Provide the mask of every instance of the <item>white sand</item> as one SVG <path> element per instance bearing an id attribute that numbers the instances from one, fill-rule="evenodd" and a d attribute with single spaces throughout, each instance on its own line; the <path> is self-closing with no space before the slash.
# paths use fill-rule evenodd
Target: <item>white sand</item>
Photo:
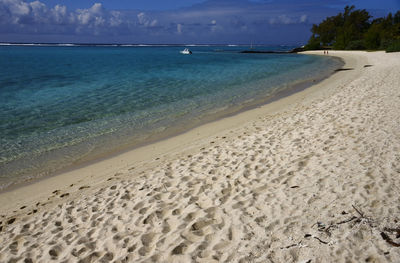
<path id="1" fill-rule="evenodd" d="M 400 248 L 393 245 L 400 244 L 399 232 L 390 229 L 400 229 L 400 53 L 333 52 L 329 54 L 342 57 L 351 70 L 339 72 L 315 86 L 271 104 L 202 126 L 182 135 L 105 160 L 83 168 L 4 193 L 0 195 L 0 262 L 184 262 L 400 262 Z"/>

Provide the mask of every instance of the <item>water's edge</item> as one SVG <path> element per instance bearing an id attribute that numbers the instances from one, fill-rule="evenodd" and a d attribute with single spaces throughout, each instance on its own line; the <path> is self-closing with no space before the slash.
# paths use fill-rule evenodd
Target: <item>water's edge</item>
<path id="1" fill-rule="evenodd" d="M 186 123 L 178 127 L 170 127 L 160 133 L 154 134 L 148 137 L 144 140 L 136 141 L 132 141 L 124 145 L 99 154 L 94 153 L 87 159 L 82 158 L 80 161 L 74 162 L 56 170 L 50 171 L 46 174 L 41 176 L 13 182 L 3 188 L 0 187 L 0 193 L 7 192 L 28 185 L 36 183 L 42 180 L 84 167 L 91 165 L 133 150 L 141 147 L 146 146 L 180 135 L 205 124 L 221 120 L 221 119 L 237 115 L 248 110 L 254 109 L 292 95 L 313 86 L 337 73 L 333 70 L 325 73 L 315 78 L 298 82 L 299 83 L 293 83 L 287 88 L 280 90 L 272 95 L 241 104 L 236 107 L 232 107 L 213 114 L 205 116 L 190 123 Z M 330 59 L 337 60 L 339 65 L 338 68 L 342 67 L 345 63 L 342 59 L 335 57 L 330 57 Z"/>

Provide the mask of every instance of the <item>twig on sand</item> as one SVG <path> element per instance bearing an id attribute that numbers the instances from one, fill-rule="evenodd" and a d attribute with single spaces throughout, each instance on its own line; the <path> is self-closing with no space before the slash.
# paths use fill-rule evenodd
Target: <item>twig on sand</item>
<path id="1" fill-rule="evenodd" d="M 395 247 L 400 247 L 400 244 L 393 241 L 385 232 L 381 232 L 381 237 L 389 244 Z"/>
<path id="2" fill-rule="evenodd" d="M 354 205 L 352 205 L 353 208 L 359 216 L 352 215 L 352 217 L 336 223 L 331 223 L 328 227 L 322 222 L 317 222 L 310 227 L 313 228 L 316 224 L 318 227 L 318 231 L 326 233 L 330 238 L 331 234 L 331 230 L 336 228 L 340 225 L 355 221 L 353 222 L 356 224 L 362 223 L 366 223 L 372 229 L 379 230 L 379 228 L 375 221 L 369 217 L 366 216 L 360 208 L 358 208 Z M 396 238 L 400 238 L 400 228 L 385 228 L 380 231 L 380 235 L 386 242 L 392 246 L 396 247 L 400 247 L 400 243 L 394 241 L 387 233 L 395 234 Z M 297 244 L 292 244 L 288 246 L 280 248 L 282 249 L 286 249 L 300 245 L 305 237 L 306 239 L 311 237 L 317 240 L 322 244 L 329 245 L 330 241 L 325 241 L 314 235 L 310 234 L 305 234 L 304 238 Z M 343 216 L 344 215 L 349 213 L 342 212 Z"/>
<path id="3" fill-rule="evenodd" d="M 319 238 L 315 236 L 313 237 L 319 241 L 324 244 L 328 244 L 328 242 L 324 241 Z"/>
<path id="4" fill-rule="evenodd" d="M 294 247 L 299 245 L 299 243 L 295 244 L 294 244 L 284 247 L 286 249 L 290 249 L 288 248 Z M 282 249 L 282 248 L 281 247 L 281 249 Z"/>
<path id="5" fill-rule="evenodd" d="M 396 234 L 396 238 L 400 238 L 400 228 L 386 228 L 385 226 L 384 231 L 391 232 L 397 233 Z"/>
<path id="6" fill-rule="evenodd" d="M 395 238 L 399 238 L 400 236 L 400 228 L 394 228 L 396 229 L 390 228 L 385 228 L 383 230 L 380 234 L 383 239 L 389 244 L 392 246 L 396 247 L 400 247 L 400 243 L 398 243 L 394 242 L 390 236 L 386 233 L 384 232 L 393 232 L 397 234 Z M 360 216 L 361 217 L 357 219 L 366 219 L 368 223 L 368 225 L 372 228 L 377 227 L 372 225 L 372 221 L 371 219 L 366 217 L 362 211 L 358 209 L 353 205 L 352 206 L 354 209 Z"/>
<path id="7" fill-rule="evenodd" d="M 364 213 L 353 205 L 352 206 L 354 209 L 359 215 L 359 217 L 355 216 L 352 216 L 352 217 L 336 223 L 332 223 L 328 226 L 325 226 L 322 222 L 318 222 L 312 226 L 310 227 L 312 227 L 317 224 L 318 226 L 318 231 L 323 232 L 329 236 L 329 237 L 332 235 L 331 230 L 337 228 L 339 225 L 351 222 L 354 220 L 358 220 L 355 222 L 358 223 L 362 221 L 362 219 L 365 219 L 372 228 L 372 223 L 371 219 L 366 217 Z M 329 242 L 324 241 L 319 238 L 315 236 L 313 236 L 314 238 L 318 240 L 322 243 L 324 244 L 328 244 Z M 346 214 L 348 213 L 343 213 Z"/>
<path id="8" fill-rule="evenodd" d="M 358 219 L 356 218 L 358 217 L 354 216 L 349 219 L 336 223 L 336 225 L 338 225 L 350 222 L 354 220 L 354 219 Z"/>
<path id="9" fill-rule="evenodd" d="M 392 240 L 386 233 L 382 231 L 381 234 L 381 236 L 386 242 L 395 247 L 400 247 L 400 243 L 397 243 Z M 384 231 L 389 232 L 396 233 L 396 238 L 400 238 L 400 228 L 384 228 Z"/>
<path id="10" fill-rule="evenodd" d="M 352 206 L 357 213 L 362 217 L 360 218 L 365 218 L 364 214 L 360 211 L 353 205 Z"/>

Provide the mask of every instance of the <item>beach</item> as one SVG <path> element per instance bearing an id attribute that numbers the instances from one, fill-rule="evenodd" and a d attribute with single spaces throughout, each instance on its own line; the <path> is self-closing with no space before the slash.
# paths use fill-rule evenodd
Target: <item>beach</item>
<path id="1" fill-rule="evenodd" d="M 309 88 L 263 106 L 195 128 L 185 133 L 87 165 L 4 192 L 0 194 L 0 262 L 397 262 L 400 258 L 400 206 L 400 127 L 398 122 L 400 113 L 400 53 L 348 51 L 329 51 L 329 55 L 341 58 L 345 63 L 342 69 L 328 78 Z M 323 51 L 305 52 L 311 55 L 323 55 Z"/>

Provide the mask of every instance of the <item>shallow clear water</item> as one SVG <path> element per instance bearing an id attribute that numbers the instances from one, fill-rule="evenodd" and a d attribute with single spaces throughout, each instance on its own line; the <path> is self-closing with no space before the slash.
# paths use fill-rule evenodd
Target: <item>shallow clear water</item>
<path id="1" fill-rule="evenodd" d="M 39 177 L 67 166 L 89 160 L 117 149 L 138 144 L 161 136 L 172 129 L 180 131 L 229 112 L 239 111 L 241 106 L 263 102 L 278 91 L 305 80 L 310 80 L 338 68 L 338 61 L 323 57 L 289 54 L 240 54 L 236 52 L 241 47 L 191 47 L 194 55 L 180 55 L 181 47 L 41 47 L 1 46 L 0 54 L 0 188 L 30 178 Z"/>

